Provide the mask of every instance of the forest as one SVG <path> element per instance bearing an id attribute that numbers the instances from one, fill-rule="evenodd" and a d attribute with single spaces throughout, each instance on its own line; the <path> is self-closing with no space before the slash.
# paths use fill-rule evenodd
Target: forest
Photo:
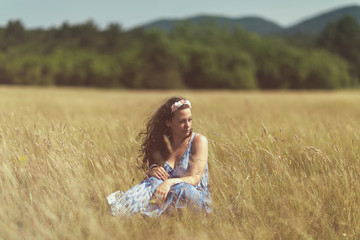
<path id="1" fill-rule="evenodd" d="M 0 27 L 0 84 L 7 85 L 79 86 L 134 89 L 324 89 L 357 88 L 360 84 L 360 28 L 358 22 L 350 16 L 345 16 L 335 22 L 331 22 L 319 35 L 310 35 L 262 36 L 248 32 L 239 27 L 235 29 L 219 26 L 213 22 L 205 22 L 200 25 L 196 25 L 186 22 L 179 24 L 171 31 L 137 28 L 125 31 L 117 22 L 110 24 L 101 30 L 93 21 L 72 25 L 65 22 L 60 26 L 47 29 L 26 29 L 20 20 L 9 21 L 6 26 Z"/>

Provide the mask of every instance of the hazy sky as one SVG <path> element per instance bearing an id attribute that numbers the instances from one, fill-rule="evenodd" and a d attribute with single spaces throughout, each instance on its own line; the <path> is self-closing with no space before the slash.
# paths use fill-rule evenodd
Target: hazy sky
<path id="1" fill-rule="evenodd" d="M 91 19 L 102 28 L 111 22 L 118 22 L 123 28 L 127 29 L 152 21 L 164 18 L 180 18 L 204 14 L 234 17 L 255 16 L 260 16 L 273 21 L 283 26 L 288 26 L 296 23 L 302 20 L 320 13 L 340 7 L 351 5 L 360 5 L 360 0 L 351 1 L 343 0 L 303 0 L 299 1 L 279 0 L 250 0 L 245 1 L 237 0 L 222 0 L 218 1 L 210 0 L 0 0 L 0 26 L 6 25 L 9 20 L 20 19 L 27 28 L 42 27 L 59 26 L 65 21 L 72 23 L 80 23 L 85 21 Z"/>

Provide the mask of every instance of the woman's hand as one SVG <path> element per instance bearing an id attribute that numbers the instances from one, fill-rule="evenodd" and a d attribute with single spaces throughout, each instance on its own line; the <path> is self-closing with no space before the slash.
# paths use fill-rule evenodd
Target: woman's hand
<path id="1" fill-rule="evenodd" d="M 160 184 L 155 191 L 152 197 L 152 201 L 153 199 L 155 203 L 159 205 L 163 203 L 165 200 L 167 196 L 172 185 L 170 181 L 167 180 Z"/>
<path id="2" fill-rule="evenodd" d="M 154 168 L 150 169 L 149 174 L 151 177 L 155 177 L 161 180 L 166 181 L 164 180 L 168 179 L 169 175 L 165 170 L 163 167 L 152 167 Z"/>

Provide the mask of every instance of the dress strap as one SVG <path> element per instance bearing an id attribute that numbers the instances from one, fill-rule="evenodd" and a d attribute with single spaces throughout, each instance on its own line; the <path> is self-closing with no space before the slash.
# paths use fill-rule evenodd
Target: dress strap
<path id="1" fill-rule="evenodd" d="M 197 133 L 195 132 L 193 132 L 193 134 L 191 138 L 191 143 L 192 143 L 194 138 Z"/>
<path id="2" fill-rule="evenodd" d="M 194 138 L 197 133 L 195 132 L 193 132 L 189 145 L 188 149 L 191 153 L 191 149 Z"/>

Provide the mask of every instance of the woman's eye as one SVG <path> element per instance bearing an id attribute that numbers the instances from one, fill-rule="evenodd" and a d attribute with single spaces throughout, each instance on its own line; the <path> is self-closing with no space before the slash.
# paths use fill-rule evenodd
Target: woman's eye
<path id="1" fill-rule="evenodd" d="M 187 120 L 181 120 L 181 121 L 178 122 L 180 123 L 186 123 Z M 191 119 L 188 120 L 190 122 L 193 120 Z"/>

